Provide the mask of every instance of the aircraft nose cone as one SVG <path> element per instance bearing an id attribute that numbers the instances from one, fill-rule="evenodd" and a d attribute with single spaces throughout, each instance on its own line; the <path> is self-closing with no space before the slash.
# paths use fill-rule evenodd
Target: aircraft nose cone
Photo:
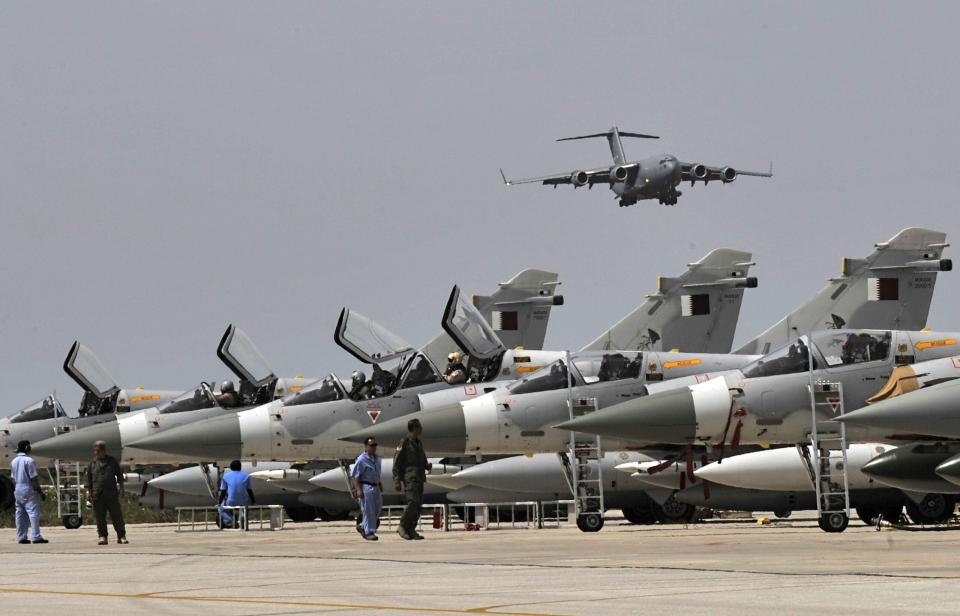
<path id="1" fill-rule="evenodd" d="M 960 485 L 960 455 L 957 455 L 940 464 L 935 470 L 936 474 L 948 481 L 954 484 Z"/>
<path id="2" fill-rule="evenodd" d="M 920 443 L 894 449 L 872 459 L 861 468 L 862 473 L 884 484 L 904 490 L 919 492 L 955 493 L 959 487 L 940 477 L 936 471 L 937 467 L 958 453 L 958 449 L 941 443 Z"/>
<path id="3" fill-rule="evenodd" d="M 685 388 L 638 398 L 587 414 L 555 426 L 555 428 L 597 435 L 651 443 L 685 443 L 696 437 L 697 419 L 693 396 L 689 388 Z"/>
<path id="4" fill-rule="evenodd" d="M 167 473 L 150 480 L 148 483 L 151 487 L 168 492 L 201 496 L 209 496 L 209 489 L 203 477 L 203 472 L 199 466 L 193 466 Z"/>
<path id="5" fill-rule="evenodd" d="M 201 460 L 215 461 L 239 459 L 242 455 L 242 437 L 239 419 L 235 413 L 182 425 L 168 429 L 138 440 L 130 445 L 133 447 Z"/>
<path id="6" fill-rule="evenodd" d="M 122 442 L 119 428 L 116 421 L 110 421 L 90 426 L 56 436 L 31 445 L 31 454 L 41 457 L 53 459 L 79 461 L 89 460 L 93 458 L 93 444 L 97 441 L 105 441 L 107 449 L 107 453 L 119 458 L 122 450 Z"/>
<path id="7" fill-rule="evenodd" d="M 839 420 L 843 422 L 887 430 L 891 433 L 908 434 L 921 434 L 952 438 L 960 437 L 960 381 L 954 380 L 886 399 L 866 407 L 847 413 Z"/>
<path id="8" fill-rule="evenodd" d="M 309 481 L 310 484 L 318 488 L 324 488 L 328 490 L 343 492 L 347 491 L 347 481 L 342 468 L 336 467 L 312 477 Z"/>
<path id="9" fill-rule="evenodd" d="M 740 488 L 758 490 L 802 490 L 810 488 L 810 479 L 799 453 L 793 446 L 784 448 L 758 451 L 725 458 L 720 462 L 713 462 L 697 469 L 694 473 L 697 478 L 706 480 L 716 484 L 722 484 Z"/>
<path id="10" fill-rule="evenodd" d="M 442 453 L 464 453 L 467 436 L 464 415 L 461 405 L 457 404 L 429 411 L 420 412 L 392 419 L 344 436 L 340 440 L 358 443 L 363 443 L 367 437 L 375 437 L 382 449 L 397 446 L 409 433 L 407 422 L 414 418 L 419 419 L 423 428 L 421 439 L 425 450 L 430 456 Z"/>

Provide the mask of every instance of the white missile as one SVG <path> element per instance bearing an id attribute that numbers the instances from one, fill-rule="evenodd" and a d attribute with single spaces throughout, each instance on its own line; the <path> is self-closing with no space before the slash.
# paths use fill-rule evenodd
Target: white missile
<path id="1" fill-rule="evenodd" d="M 812 490 L 813 486 L 807 466 L 797 447 L 784 447 L 737 455 L 704 466 L 693 473 L 698 477 L 714 483 L 749 489 L 781 491 L 803 491 Z M 863 489 L 887 487 L 863 474 L 860 470 L 870 459 L 895 448 L 891 445 L 875 443 L 851 444 L 847 450 L 849 489 Z"/>

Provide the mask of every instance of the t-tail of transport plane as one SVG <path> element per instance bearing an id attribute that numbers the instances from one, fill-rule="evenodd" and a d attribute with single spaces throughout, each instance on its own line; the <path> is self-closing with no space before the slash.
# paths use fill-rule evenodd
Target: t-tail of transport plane
<path id="1" fill-rule="evenodd" d="M 728 353 L 731 348 L 742 302 L 744 289 L 757 287 L 757 278 L 748 276 L 752 253 L 723 248 L 712 251 L 698 261 L 687 265 L 687 271 L 675 278 L 659 277 L 657 293 L 647 295 L 644 302 L 628 315 L 587 345 L 581 350 L 640 350 L 657 351 L 674 349 L 685 352 Z"/>
<path id="2" fill-rule="evenodd" d="M 901 231 L 888 241 L 876 244 L 874 252 L 865 258 L 843 258 L 840 276 L 828 279 L 828 285 L 814 297 L 770 328 L 735 351 L 744 354 L 765 354 L 810 331 L 843 328 L 866 329 L 890 329 L 914 331 L 925 328 L 938 272 L 952 270 L 952 261 L 941 256 L 947 245 L 945 232 L 912 227 Z"/>

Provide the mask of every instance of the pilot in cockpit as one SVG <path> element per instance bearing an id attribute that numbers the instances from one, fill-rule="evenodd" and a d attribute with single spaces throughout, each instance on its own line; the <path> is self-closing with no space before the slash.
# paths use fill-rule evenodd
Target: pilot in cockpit
<path id="1" fill-rule="evenodd" d="M 238 393 L 235 388 L 234 383 L 230 380 L 226 380 L 221 384 L 220 393 L 216 397 L 217 403 L 224 408 L 232 408 L 240 406 L 242 401 Z"/>
<path id="2" fill-rule="evenodd" d="M 368 388 L 370 391 L 370 397 L 380 397 L 386 395 L 392 391 L 395 383 L 395 376 L 389 371 L 384 370 L 377 364 L 373 364 L 373 371 Z"/>
<path id="3" fill-rule="evenodd" d="M 361 370 L 355 370 L 351 376 L 351 389 L 349 395 L 350 398 L 354 400 L 363 400 L 369 398 L 366 375 Z"/>
<path id="4" fill-rule="evenodd" d="M 448 363 L 443 375 L 445 381 L 450 385 L 465 383 L 467 380 L 467 372 L 466 368 L 462 362 L 462 358 L 461 353 L 455 351 L 448 354 Z"/>

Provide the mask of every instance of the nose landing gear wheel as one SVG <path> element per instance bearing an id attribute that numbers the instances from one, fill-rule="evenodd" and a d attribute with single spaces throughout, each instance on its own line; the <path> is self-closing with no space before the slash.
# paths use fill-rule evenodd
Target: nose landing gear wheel
<path id="1" fill-rule="evenodd" d="M 955 506 L 955 500 L 953 496 L 931 493 L 924 496 L 920 503 L 917 504 L 910 500 L 907 501 L 906 507 L 909 518 L 916 524 L 933 524 L 946 522 L 953 514 Z"/>
<path id="2" fill-rule="evenodd" d="M 824 513 L 819 520 L 819 527 L 826 532 L 840 533 L 844 531 L 847 527 L 849 520 L 846 514 L 841 512 Z"/>
<path id="3" fill-rule="evenodd" d="M 75 514 L 63 516 L 62 520 L 63 526 L 67 529 L 77 529 L 81 527 L 82 523 L 82 518 L 78 515 Z"/>
<path id="4" fill-rule="evenodd" d="M 583 515 L 577 517 L 577 527 L 583 532 L 599 532 L 602 528 L 604 524 L 604 519 L 601 513 L 592 513 Z"/>

